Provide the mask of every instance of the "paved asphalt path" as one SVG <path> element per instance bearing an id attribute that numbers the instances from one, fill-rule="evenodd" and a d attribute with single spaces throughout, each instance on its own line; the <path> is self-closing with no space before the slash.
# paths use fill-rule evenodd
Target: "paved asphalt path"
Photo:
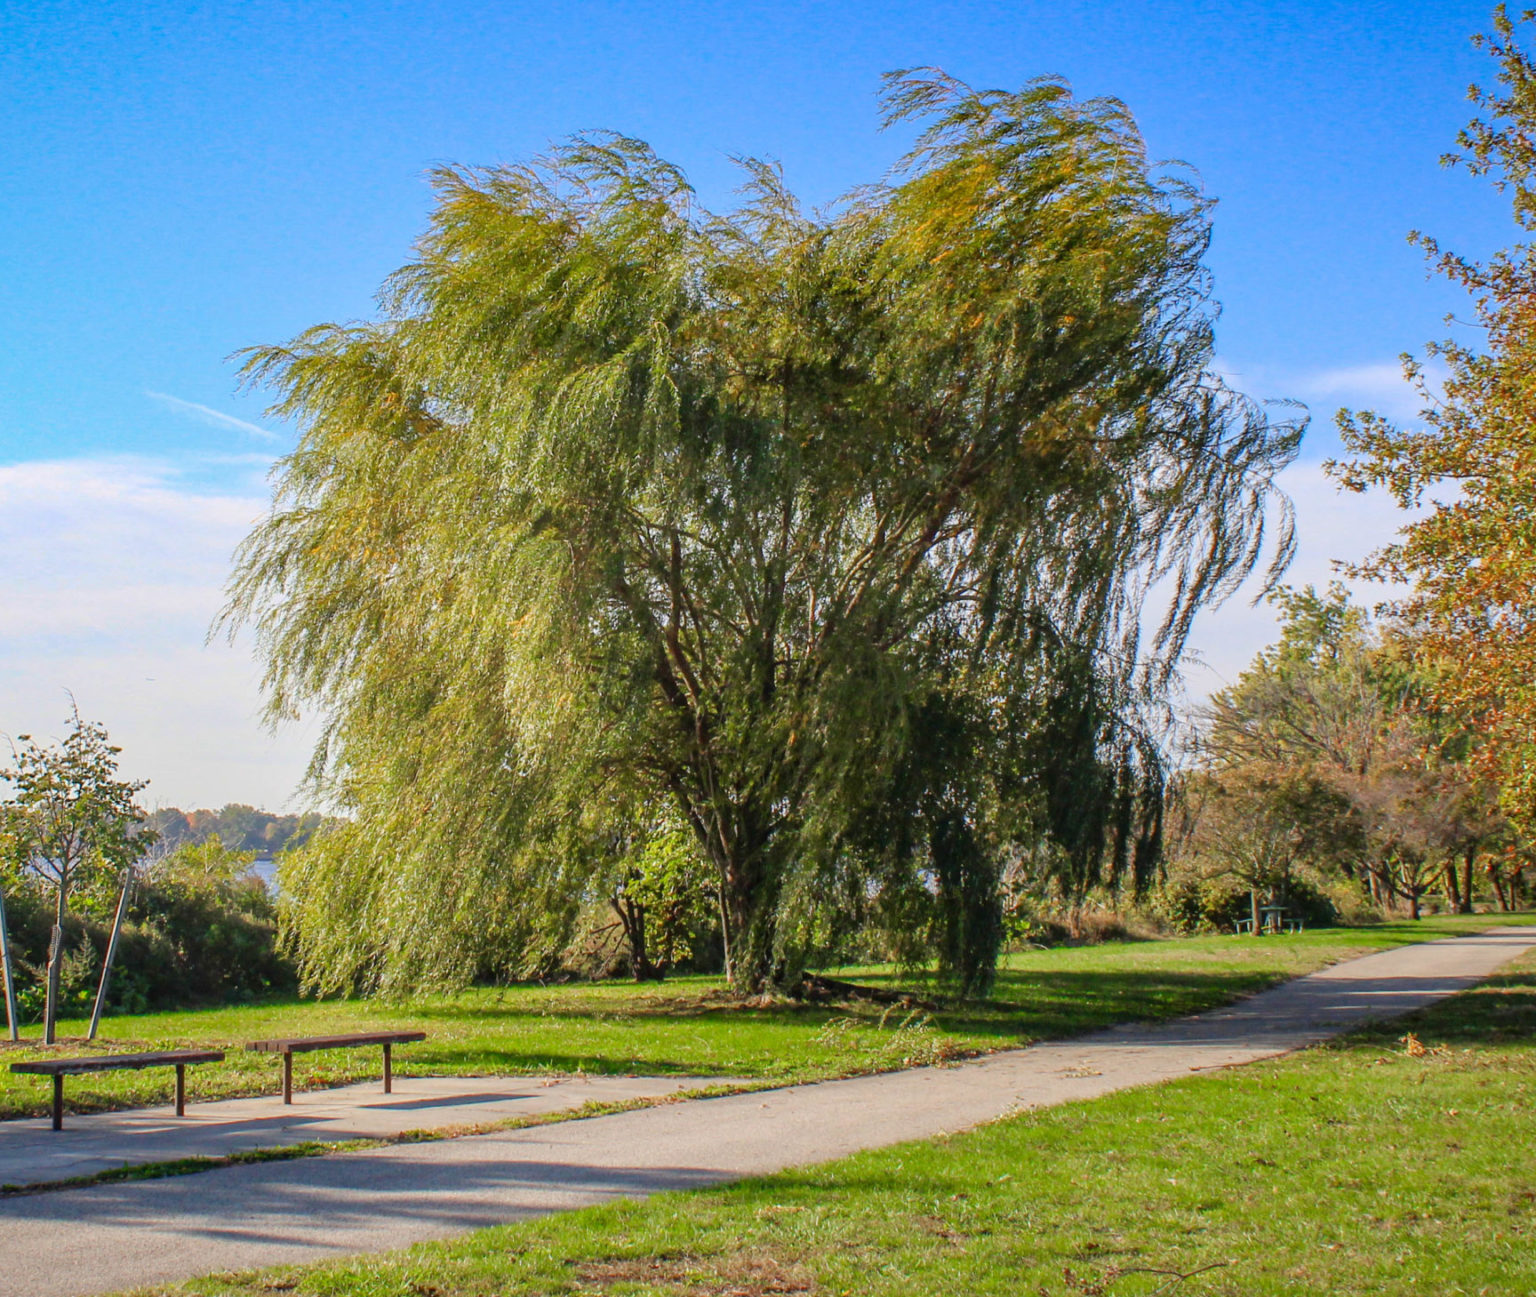
<path id="1" fill-rule="evenodd" d="M 1217 1011 L 1153 1027 L 1125 1026 L 1077 1039 L 993 1055 L 973 1062 L 689 1102 L 551 1126 L 306 1160 L 238 1167 L 186 1177 L 45 1193 L 0 1202 L 0 1294 L 9 1297 L 72 1297 L 227 1270 L 381 1250 L 612 1199 L 716 1183 L 972 1126 L 1016 1112 L 1282 1054 L 1371 1021 L 1402 1014 L 1469 987 L 1536 944 L 1536 928 L 1512 928 L 1387 951 L 1339 964 Z"/>
<path id="2" fill-rule="evenodd" d="M 384 1094 L 378 1081 L 297 1093 L 291 1106 L 283 1104 L 279 1095 L 190 1103 L 183 1118 L 176 1117 L 172 1105 L 81 1115 L 66 1112 L 63 1132 L 54 1132 L 47 1117 L 0 1122 L 0 1184 L 29 1185 L 71 1178 L 125 1166 L 198 1157 L 217 1158 L 252 1149 L 267 1149 L 311 1141 L 337 1142 L 386 1138 L 414 1130 L 444 1131 L 569 1111 L 590 1103 L 616 1104 L 635 1099 L 660 1099 L 695 1088 L 742 1084 L 741 1078 L 625 1076 L 543 1077 L 419 1077 L 396 1075 L 393 1094 Z M 65 1097 L 89 1087 L 89 1077 L 72 1078 Z M 46 1094 L 50 1081 L 38 1078 L 39 1095 Z M 193 1068 L 188 1081 L 195 1094 L 197 1075 Z"/>

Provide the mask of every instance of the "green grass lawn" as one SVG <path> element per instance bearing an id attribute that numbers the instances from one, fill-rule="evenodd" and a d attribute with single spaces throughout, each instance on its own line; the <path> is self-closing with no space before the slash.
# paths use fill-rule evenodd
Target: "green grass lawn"
<path id="1" fill-rule="evenodd" d="M 1530 1160 L 1536 1087 L 1536 959 L 1527 958 L 1502 977 L 1406 1020 L 1278 1060 L 1027 1114 L 956 1136 L 897 1147 L 713 1190 L 666 1194 L 479 1232 L 455 1241 L 320 1266 L 211 1277 L 156 1291 L 234 1297 L 281 1291 L 300 1297 L 499 1297 L 764 1297 L 768 1294 L 1014 1297 L 1099 1297 L 1408 1294 L 1536 1293 L 1536 1167 Z"/>
<path id="2" fill-rule="evenodd" d="M 657 987 L 618 983 L 486 989 L 398 1004 L 364 1000 L 296 1001 L 206 1011 L 125 1017 L 105 1021 L 96 1047 L 112 1051 L 222 1046 L 227 1060 L 188 1072 L 192 1100 L 273 1092 L 281 1066 L 274 1056 L 245 1053 L 242 1043 L 265 1036 L 326 1034 L 388 1028 L 425 1030 L 428 1041 L 396 1051 L 400 1074 L 627 1073 L 726 1075 L 763 1080 L 807 1080 L 871 1071 L 1084 1032 L 1109 1023 L 1171 1017 L 1207 1008 L 1352 955 L 1514 921 L 1520 916 L 1478 915 L 1261 938 L 1214 936 L 1033 951 L 1007 958 L 993 1001 L 936 1011 L 928 1022 L 874 1005 L 748 1007 L 726 995 L 717 978 L 679 978 Z M 172 1083 L 168 1069 L 86 1075 L 70 1081 L 70 1109 L 84 1111 L 168 1101 Z M 305 1089 L 377 1075 L 377 1050 L 313 1053 L 295 1059 L 295 1084 Z M 0 1071 L 0 1117 L 40 1116 L 46 1109 L 49 1081 Z M 57 1053 L 81 1053 L 84 1023 L 63 1023 Z M 47 1055 L 42 1047 L 26 1042 L 0 1045 L 0 1063 Z M 890 976 L 867 970 L 849 975 L 891 986 Z"/>

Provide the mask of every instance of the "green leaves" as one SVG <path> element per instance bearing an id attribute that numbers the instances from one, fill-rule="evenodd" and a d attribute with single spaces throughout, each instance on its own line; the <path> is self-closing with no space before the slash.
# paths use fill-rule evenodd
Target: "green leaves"
<path id="1" fill-rule="evenodd" d="M 120 883 L 122 871 L 137 862 L 157 837 L 143 826 L 144 815 L 136 803 L 136 795 L 148 782 L 117 779 L 117 758 L 121 748 L 111 745 L 104 725 L 83 720 L 76 711 L 62 740 L 46 748 L 27 735 L 19 736 L 21 746 L 12 749 L 13 766 L 0 771 L 0 778 L 12 785 L 12 795 L 0 808 L 9 863 L 23 875 L 41 879 L 65 893 L 72 886 L 87 887 L 104 882 L 109 889 Z"/>
<path id="2" fill-rule="evenodd" d="M 803 213 L 774 166 L 746 159 L 745 205 L 730 214 L 705 213 L 679 171 L 627 136 L 583 135 L 528 165 L 438 172 L 438 203 L 416 258 L 386 286 L 382 322 L 317 330 L 249 357 L 247 377 L 277 389 L 275 412 L 301 423 L 300 447 L 279 469 L 276 507 L 242 548 L 226 621 L 255 623 L 275 715 L 317 706 L 331 721 L 315 763 L 358 818 L 285 874 L 292 929 L 314 978 L 391 985 L 468 976 L 486 964 L 520 968 L 555 951 L 579 901 L 601 894 L 614 867 L 572 847 L 573 826 L 637 804 L 675 806 L 716 875 L 733 977 L 754 988 L 790 966 L 833 877 L 867 856 L 854 842 L 886 806 L 911 820 L 901 867 L 935 880 L 934 835 L 966 844 L 970 927 L 992 931 L 974 887 L 1021 840 L 1122 814 L 1123 778 L 1078 781 L 1090 803 L 1039 819 L 1004 808 L 1039 805 L 1058 767 L 1122 766 L 1147 709 L 1161 697 L 1196 609 L 1233 588 L 1263 556 L 1274 474 L 1294 450 L 1300 426 L 1273 423 L 1206 373 L 1213 315 L 1201 264 L 1208 206 L 1186 180 L 1155 174 L 1125 108 L 1040 81 L 1015 94 L 973 91 L 935 73 L 888 80 L 889 119 L 921 118 L 928 128 L 899 173 L 822 214 Z M 966 722 L 954 758 L 976 768 L 957 779 L 913 751 L 931 699 Z M 1056 748 L 1020 741 L 1074 690 L 1095 700 Z M 1073 829 L 1082 862 L 1126 835 Z M 1282 501 L 1277 562 L 1289 545 Z M 1143 651 L 1145 618 L 1161 628 Z"/>

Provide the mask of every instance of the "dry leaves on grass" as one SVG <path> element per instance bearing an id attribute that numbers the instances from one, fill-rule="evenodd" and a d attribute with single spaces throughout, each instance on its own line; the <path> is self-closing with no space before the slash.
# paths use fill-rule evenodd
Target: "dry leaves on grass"
<path id="1" fill-rule="evenodd" d="M 580 1263 L 574 1270 L 588 1291 L 603 1292 L 621 1284 L 642 1284 L 669 1297 L 778 1297 L 789 1294 L 814 1294 L 817 1286 L 799 1262 L 786 1261 L 763 1253 L 725 1258 L 655 1258 L 611 1259 Z"/>

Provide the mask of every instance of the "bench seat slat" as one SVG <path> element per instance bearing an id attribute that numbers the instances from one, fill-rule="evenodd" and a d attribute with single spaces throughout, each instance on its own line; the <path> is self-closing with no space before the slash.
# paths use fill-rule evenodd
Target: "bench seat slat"
<path id="1" fill-rule="evenodd" d="M 14 1063 L 10 1065 L 12 1073 L 40 1075 L 68 1075 L 124 1069 L 139 1069 L 158 1066 L 169 1066 L 222 1061 L 226 1055 L 220 1051 L 183 1050 L 127 1054 L 111 1054 L 63 1059 L 45 1059 Z"/>
<path id="2" fill-rule="evenodd" d="M 245 1046 L 248 1051 L 279 1053 L 306 1052 L 325 1049 L 418 1042 L 426 1039 L 426 1032 L 413 1031 L 409 1032 L 360 1033 L 343 1035 L 295 1038 L 280 1038 L 250 1042 Z"/>

